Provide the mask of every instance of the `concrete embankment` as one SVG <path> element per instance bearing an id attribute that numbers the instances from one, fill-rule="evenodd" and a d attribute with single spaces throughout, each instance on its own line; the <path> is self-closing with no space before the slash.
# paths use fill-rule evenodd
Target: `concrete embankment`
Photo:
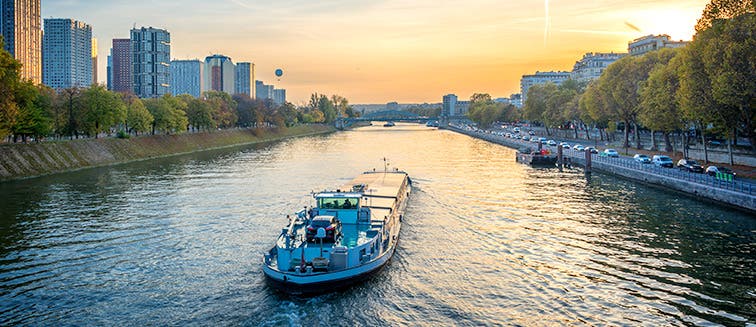
<path id="1" fill-rule="evenodd" d="M 598 156 L 594 155 L 591 164 L 592 170 L 659 187 L 675 190 L 689 195 L 706 199 L 714 203 L 733 206 L 756 214 L 756 198 L 749 186 L 748 192 L 739 191 L 726 182 L 712 181 L 708 183 L 695 182 L 695 180 L 708 181 L 704 178 L 692 178 L 688 180 L 673 177 L 677 171 L 670 169 L 662 168 L 654 170 L 636 168 L 631 165 L 623 165 L 610 159 L 604 160 L 597 160 Z M 520 142 L 494 135 L 465 130 L 452 127 L 448 127 L 448 129 L 459 133 L 516 149 L 524 145 Z M 586 161 L 584 154 L 568 156 L 573 164 L 584 166 Z"/>
<path id="2" fill-rule="evenodd" d="M 207 150 L 272 141 L 293 137 L 328 133 L 335 131 L 334 127 L 323 125 L 301 125 L 286 129 L 236 129 L 188 134 L 147 136 L 128 139 L 105 138 L 47 142 L 36 144 L 8 144 L 0 145 L 0 181 L 32 177 L 93 167 L 110 165 Z"/>

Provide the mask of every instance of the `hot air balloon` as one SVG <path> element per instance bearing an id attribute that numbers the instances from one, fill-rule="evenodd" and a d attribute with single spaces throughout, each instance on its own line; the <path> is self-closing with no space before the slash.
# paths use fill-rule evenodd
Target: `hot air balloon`
<path id="1" fill-rule="evenodd" d="M 278 77 L 281 77 L 283 74 L 283 70 L 279 68 L 280 69 L 276 69 L 275 71 L 275 75 Z"/>

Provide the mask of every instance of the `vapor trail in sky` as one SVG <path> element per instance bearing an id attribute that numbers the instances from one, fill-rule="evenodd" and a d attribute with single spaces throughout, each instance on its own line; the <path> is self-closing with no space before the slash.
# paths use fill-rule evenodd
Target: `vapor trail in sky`
<path id="1" fill-rule="evenodd" d="M 550 24 L 549 5 L 549 0 L 545 0 L 545 19 L 544 38 L 544 48 L 546 45 L 549 32 Z"/>

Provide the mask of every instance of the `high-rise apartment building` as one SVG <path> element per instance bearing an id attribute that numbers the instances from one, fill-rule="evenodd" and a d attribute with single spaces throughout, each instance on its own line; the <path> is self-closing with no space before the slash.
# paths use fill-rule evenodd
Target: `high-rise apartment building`
<path id="1" fill-rule="evenodd" d="M 133 93 L 132 58 L 131 39 L 112 39 L 111 58 L 111 90 L 118 92 L 126 92 Z"/>
<path id="2" fill-rule="evenodd" d="M 281 105 L 285 103 L 286 101 L 286 90 L 284 89 L 275 89 L 274 87 L 273 92 L 273 100 L 275 104 Z"/>
<path id="3" fill-rule="evenodd" d="M 559 85 L 570 78 L 570 72 L 563 71 L 537 72 L 532 75 L 523 75 L 521 79 L 521 92 L 523 105 L 526 102 L 528 89 L 533 85 L 542 84 L 549 82 Z"/>
<path id="4" fill-rule="evenodd" d="M 255 98 L 258 99 L 263 100 L 270 99 L 274 99 L 274 92 L 273 94 L 274 86 L 272 85 L 267 85 L 262 82 L 263 81 L 256 80 L 255 83 L 255 92 L 256 90 Z"/>
<path id="5" fill-rule="evenodd" d="M 31 80 L 36 84 L 42 83 L 42 40 L 41 17 L 41 0 L 0 0 L 0 33 L 3 37 L 4 43 L 4 48 L 17 60 L 22 64 L 20 73 L 20 77 L 25 80 Z"/>
<path id="6" fill-rule="evenodd" d="M 231 58 L 223 55 L 216 54 L 211 56 L 206 57 L 205 62 L 204 86 L 206 90 L 221 91 L 231 94 L 233 94 L 235 87 L 235 80 L 236 70 Z"/>
<path id="7" fill-rule="evenodd" d="M 108 55 L 107 58 L 107 72 L 106 70 L 107 77 L 106 86 L 107 84 L 107 89 L 111 91 L 113 90 L 112 77 L 112 55 Z"/>
<path id="8" fill-rule="evenodd" d="M 197 59 L 192 60 L 175 60 L 171 61 L 171 93 L 174 95 L 188 94 L 194 96 L 195 98 L 199 98 L 204 88 L 204 63 Z"/>
<path id="9" fill-rule="evenodd" d="M 170 34 L 167 30 L 150 27 L 143 27 L 131 29 L 131 48 L 132 60 L 133 92 L 141 98 L 153 98 L 162 96 L 171 92 L 170 85 Z"/>
<path id="10" fill-rule="evenodd" d="M 91 56 L 92 64 L 92 83 L 97 84 L 98 84 L 98 47 L 97 40 L 96 38 L 92 38 L 91 44 L 92 50 L 92 58 Z"/>
<path id="11" fill-rule="evenodd" d="M 92 83 L 92 27 L 86 23 L 66 18 L 52 18 L 44 20 L 43 55 L 43 83 L 57 90 L 73 87 L 89 87 Z"/>
<path id="12" fill-rule="evenodd" d="M 444 116 L 448 117 L 452 117 L 456 115 L 456 110 L 457 96 L 454 94 L 449 94 L 444 96 L 443 97 L 443 103 L 441 115 Z"/>
<path id="13" fill-rule="evenodd" d="M 255 95 L 254 89 L 255 85 L 252 81 L 254 81 L 254 64 L 247 62 L 240 62 L 236 64 L 235 73 L 235 83 L 234 94 L 244 94 L 251 97 Z"/>

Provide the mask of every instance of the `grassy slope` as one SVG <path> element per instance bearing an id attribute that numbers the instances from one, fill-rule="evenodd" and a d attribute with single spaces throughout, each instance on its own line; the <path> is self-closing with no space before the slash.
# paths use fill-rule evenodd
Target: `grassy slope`
<path id="1" fill-rule="evenodd" d="M 333 127 L 320 125 L 302 125 L 284 130 L 261 130 L 239 129 L 188 134 L 147 136 L 128 139 L 107 138 L 49 142 L 37 144 L 10 144 L 0 145 L 0 180 L 6 180 L 50 174 L 84 168 L 121 163 L 231 146 L 271 141 L 297 136 L 325 133 L 333 131 Z"/>

